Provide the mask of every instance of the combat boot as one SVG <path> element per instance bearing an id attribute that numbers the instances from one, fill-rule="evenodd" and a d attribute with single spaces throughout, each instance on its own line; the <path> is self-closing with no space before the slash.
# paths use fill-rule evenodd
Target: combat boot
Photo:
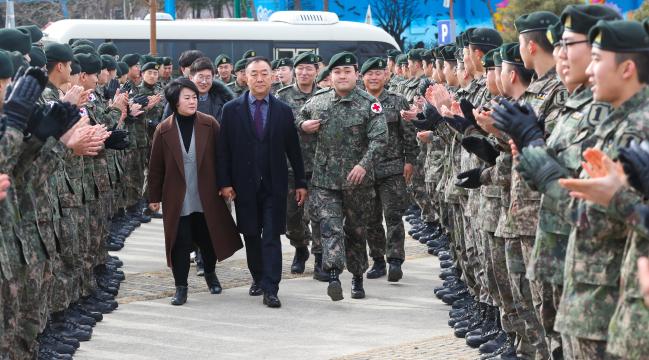
<path id="1" fill-rule="evenodd" d="M 74 347 L 58 341 L 52 337 L 48 336 L 39 336 L 38 342 L 39 344 L 39 348 L 45 348 L 53 351 L 60 354 L 64 354 L 73 355 L 77 349 Z"/>
<path id="2" fill-rule="evenodd" d="M 386 262 L 384 258 L 385 257 L 377 257 L 372 259 L 374 260 L 372 267 L 367 273 L 366 275 L 368 279 L 374 279 L 379 278 L 386 275 Z"/>
<path id="3" fill-rule="evenodd" d="M 452 260 L 453 258 L 450 252 L 448 251 L 441 251 L 436 255 L 438 255 L 438 259 L 441 261 L 448 260 Z"/>
<path id="4" fill-rule="evenodd" d="M 365 298 L 365 291 L 363 287 L 363 276 L 361 275 L 354 275 L 352 279 L 351 296 L 354 299 L 360 299 Z"/>
<path id="5" fill-rule="evenodd" d="M 447 268 L 451 268 L 454 264 L 454 262 L 450 260 L 440 261 L 440 268 L 445 269 Z"/>
<path id="6" fill-rule="evenodd" d="M 493 353 L 504 345 L 504 344 L 508 339 L 508 335 L 504 331 L 500 331 L 497 336 L 479 346 L 479 352 L 482 354 L 489 354 Z"/>
<path id="7" fill-rule="evenodd" d="M 93 312 L 86 308 L 82 305 L 78 303 L 73 303 L 75 304 L 71 304 L 69 308 L 73 310 L 77 311 L 87 316 L 91 317 L 97 322 L 99 322 L 103 320 L 103 315 L 99 312 Z"/>
<path id="8" fill-rule="evenodd" d="M 72 360 L 73 358 L 71 355 L 67 354 L 62 354 L 55 351 L 50 348 L 46 347 L 41 347 L 40 349 L 39 347 L 38 359 L 41 360 Z"/>
<path id="9" fill-rule="evenodd" d="M 389 282 L 398 282 L 403 276 L 403 272 L 401 266 L 402 261 L 399 259 L 389 259 L 388 264 L 389 262 L 388 281 Z"/>
<path id="10" fill-rule="evenodd" d="M 308 247 L 296 247 L 294 256 L 291 268 L 291 274 L 300 274 L 304 273 L 305 269 L 305 264 L 309 257 L 309 252 Z"/>
<path id="11" fill-rule="evenodd" d="M 212 273 L 205 273 L 205 280 L 209 290 L 211 294 L 219 294 L 222 292 L 222 288 L 217 276 L 215 272 L 210 272 Z"/>
<path id="12" fill-rule="evenodd" d="M 322 255 L 321 253 L 319 254 L 314 254 L 314 268 L 313 279 L 324 282 L 329 280 L 329 274 L 325 271 L 323 270 L 322 265 Z"/>
<path id="13" fill-rule="evenodd" d="M 327 291 L 328 296 L 334 301 L 339 301 L 344 299 L 343 295 L 341 283 L 339 277 L 340 271 L 337 269 L 333 269 L 329 271 L 329 283 Z"/>
<path id="14" fill-rule="evenodd" d="M 51 330 L 51 329 L 48 324 L 48 326 L 45 331 L 45 336 L 51 338 L 56 341 L 63 344 L 73 347 L 75 350 L 79 348 L 80 347 L 80 343 L 77 339 L 63 336 L 62 335 Z"/>
<path id="15" fill-rule="evenodd" d="M 91 317 L 84 315 L 79 312 L 72 310 L 69 309 L 65 311 L 65 316 L 66 318 L 83 325 L 85 325 L 93 327 L 96 325 L 96 321 Z"/>
<path id="16" fill-rule="evenodd" d="M 66 322 L 55 323 L 51 322 L 52 331 L 56 332 L 65 337 L 73 338 L 79 341 L 89 341 L 91 337 L 91 331 L 87 331 L 80 328 L 71 322 L 65 321 Z"/>

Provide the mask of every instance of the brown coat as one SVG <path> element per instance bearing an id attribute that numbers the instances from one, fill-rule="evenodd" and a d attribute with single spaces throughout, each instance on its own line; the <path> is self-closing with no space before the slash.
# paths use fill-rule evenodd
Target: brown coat
<path id="1" fill-rule="evenodd" d="M 186 188 L 181 146 L 175 119 L 172 114 L 158 125 L 154 134 L 149 165 L 148 185 L 149 201 L 153 203 L 162 202 L 163 210 L 163 219 L 167 265 L 171 268 L 171 250 L 176 240 L 179 221 Z M 194 130 L 197 158 L 198 188 L 207 225 L 217 260 L 221 261 L 228 258 L 243 246 L 233 219 L 224 201 L 218 194 L 216 170 L 216 152 L 219 129 L 219 123 L 212 117 L 197 111 Z"/>

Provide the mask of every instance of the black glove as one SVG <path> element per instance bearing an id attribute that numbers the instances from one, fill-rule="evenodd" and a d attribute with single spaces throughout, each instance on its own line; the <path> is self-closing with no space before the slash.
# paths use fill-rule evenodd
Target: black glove
<path id="1" fill-rule="evenodd" d="M 649 197 L 649 142 L 645 140 L 639 144 L 633 140 L 628 147 L 619 149 L 618 159 L 622 163 L 624 170 L 627 175 L 629 184 L 640 192 L 644 194 L 645 197 Z"/>
<path id="2" fill-rule="evenodd" d="M 26 70 L 20 69 L 15 81 L 12 85 L 10 93 L 8 91 L 3 110 L 7 117 L 6 124 L 19 130 L 24 131 L 27 126 L 27 123 L 34 109 L 34 105 L 42 93 L 47 83 L 48 79 L 46 73 L 39 68 L 34 67 L 30 67 Z"/>
<path id="3" fill-rule="evenodd" d="M 497 157 L 501 154 L 486 138 L 474 136 L 467 136 L 462 139 L 461 144 L 467 151 L 476 155 L 480 159 L 488 164 L 492 166 L 495 165 Z"/>
<path id="4" fill-rule="evenodd" d="M 74 105 L 68 103 L 55 102 L 50 105 L 40 107 L 35 110 L 26 127 L 26 132 L 30 133 L 40 140 L 44 142 L 51 136 L 58 140 L 61 136 L 71 128 L 81 118 L 78 108 Z"/>
<path id="5" fill-rule="evenodd" d="M 144 95 L 140 95 L 133 98 L 133 102 L 139 104 L 144 108 L 148 105 L 148 96 Z"/>
<path id="6" fill-rule="evenodd" d="M 128 94 L 132 89 L 132 83 L 128 82 L 126 83 L 120 87 L 120 92 Z"/>
<path id="7" fill-rule="evenodd" d="M 444 117 L 443 119 L 453 128 L 457 131 L 462 134 L 464 133 L 466 129 L 472 125 L 470 121 L 460 116 L 454 115 L 456 116 L 450 117 Z"/>
<path id="8" fill-rule="evenodd" d="M 429 86 L 433 85 L 432 81 L 428 78 L 424 78 L 424 79 L 420 81 L 418 88 L 418 95 L 424 97 Z"/>
<path id="9" fill-rule="evenodd" d="M 461 173 L 457 175 L 457 180 L 461 180 L 454 184 L 456 186 L 469 189 L 478 189 L 481 185 L 480 179 L 483 168 L 482 167 L 476 168 Z"/>
<path id="10" fill-rule="evenodd" d="M 109 137 L 105 140 L 104 144 L 106 148 L 116 150 L 123 150 L 127 148 L 130 143 L 128 137 L 129 132 L 125 129 L 114 129 Z"/>
<path id="11" fill-rule="evenodd" d="M 539 125 L 539 121 L 532 107 L 528 104 L 521 105 L 512 103 L 504 99 L 500 103 L 494 110 L 492 116 L 495 121 L 494 127 L 510 135 L 520 150 L 524 148 L 534 141 L 539 140 L 543 141 L 544 137 L 544 131 L 543 127 Z"/>
<path id="12" fill-rule="evenodd" d="M 530 185 L 530 187 L 537 190 L 542 193 L 546 193 L 551 183 L 561 178 L 569 177 L 570 175 L 568 171 L 557 163 L 555 159 L 548 155 L 545 149 L 541 147 L 525 147 L 519 155 L 519 165 L 516 166 L 516 169 L 524 180 Z"/>
<path id="13" fill-rule="evenodd" d="M 160 123 L 162 121 L 154 119 L 151 119 L 147 121 L 147 133 L 150 138 L 153 138 L 153 136 L 157 127 Z"/>
<path id="14" fill-rule="evenodd" d="M 119 81 L 115 79 L 112 79 L 104 88 L 104 99 L 108 100 L 112 100 L 116 94 L 117 90 L 119 87 Z"/>
<path id="15" fill-rule="evenodd" d="M 423 113 L 418 113 L 418 120 L 413 120 L 411 121 L 416 128 L 420 130 L 425 131 L 435 130 L 441 122 L 442 117 L 439 113 L 435 107 L 429 104 L 425 104 Z M 419 119 L 420 115 L 422 115 L 423 119 Z"/>

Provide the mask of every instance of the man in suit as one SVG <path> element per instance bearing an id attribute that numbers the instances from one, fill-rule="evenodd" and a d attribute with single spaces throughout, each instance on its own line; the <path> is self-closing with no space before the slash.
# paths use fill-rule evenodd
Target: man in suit
<path id="1" fill-rule="evenodd" d="M 220 140 L 217 152 L 218 180 L 221 196 L 235 201 L 238 231 L 244 235 L 248 266 L 253 278 L 249 293 L 252 297 L 264 294 L 263 303 L 270 307 L 281 307 L 277 296 L 282 268 L 280 235 L 285 232 L 286 216 L 286 199 L 288 188 L 288 172 L 286 158 L 288 158 L 294 173 L 298 206 L 303 205 L 307 195 L 305 174 L 299 140 L 291 108 L 271 95 L 272 73 L 270 62 L 261 56 L 248 59 L 245 69 L 249 90 L 225 105 L 222 112 Z"/>

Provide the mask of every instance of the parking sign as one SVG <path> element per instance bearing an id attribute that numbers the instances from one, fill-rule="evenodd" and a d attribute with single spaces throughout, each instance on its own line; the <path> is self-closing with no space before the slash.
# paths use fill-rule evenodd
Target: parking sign
<path id="1" fill-rule="evenodd" d="M 454 28 L 451 20 L 438 20 L 437 24 L 438 32 L 438 44 L 442 45 L 454 42 L 455 35 L 454 32 Z"/>

